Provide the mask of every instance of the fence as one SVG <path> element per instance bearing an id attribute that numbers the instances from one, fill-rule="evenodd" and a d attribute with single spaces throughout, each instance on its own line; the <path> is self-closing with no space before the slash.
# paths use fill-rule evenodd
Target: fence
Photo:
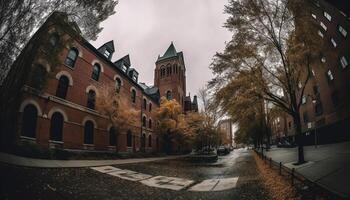
<path id="1" fill-rule="evenodd" d="M 258 151 L 256 148 L 255 151 L 259 157 L 263 160 L 265 164 L 268 164 L 270 168 L 277 170 L 278 170 L 279 175 L 284 176 L 288 179 L 292 186 L 296 186 L 298 188 L 302 190 L 305 189 L 311 190 L 315 197 L 315 198 L 332 199 L 343 199 L 347 198 L 342 195 L 328 189 L 320 185 L 319 184 L 308 179 L 301 174 L 297 172 L 294 168 L 291 169 L 285 166 L 280 162 L 274 161 L 271 157 L 267 157 L 263 152 L 264 151 Z"/>

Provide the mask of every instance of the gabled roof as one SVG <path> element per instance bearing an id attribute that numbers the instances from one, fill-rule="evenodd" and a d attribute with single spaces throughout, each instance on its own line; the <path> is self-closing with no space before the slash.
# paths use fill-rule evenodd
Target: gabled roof
<path id="1" fill-rule="evenodd" d="M 175 47 L 172 41 L 170 45 L 164 54 L 163 56 L 159 56 L 157 60 L 158 61 L 164 60 L 165 59 L 180 56 L 178 55 L 182 52 L 179 53 L 177 52 Z"/>
<path id="2" fill-rule="evenodd" d="M 114 64 L 118 65 L 119 63 L 123 63 L 127 66 L 130 67 L 131 65 L 130 58 L 129 54 L 125 56 L 114 62 Z"/>
<path id="3" fill-rule="evenodd" d="M 110 41 L 104 44 L 100 47 L 98 49 L 99 51 L 102 47 L 106 47 L 106 49 L 108 49 L 112 51 L 113 52 L 115 52 L 114 44 L 113 40 Z"/>

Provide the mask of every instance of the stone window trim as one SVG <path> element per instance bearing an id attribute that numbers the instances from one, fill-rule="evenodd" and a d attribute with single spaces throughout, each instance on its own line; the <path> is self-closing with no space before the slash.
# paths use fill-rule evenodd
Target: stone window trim
<path id="1" fill-rule="evenodd" d="M 91 62 L 91 66 L 95 66 L 93 65 L 98 64 L 100 67 L 100 72 L 104 73 L 102 72 L 104 72 L 104 68 L 102 62 L 98 61 L 100 60 L 95 59 Z"/>
<path id="2" fill-rule="evenodd" d="M 58 72 L 55 77 L 58 81 L 59 80 L 61 76 L 66 76 L 69 80 L 69 86 L 73 86 L 73 79 L 70 73 L 66 71 L 63 70 L 63 71 Z"/>
<path id="3" fill-rule="evenodd" d="M 32 65 L 40 65 L 44 66 L 47 72 L 49 73 L 51 71 L 51 67 L 49 63 L 45 60 L 41 58 L 40 58 L 36 60 L 35 64 Z"/>
<path id="4" fill-rule="evenodd" d="M 86 94 L 88 94 L 90 90 L 92 90 L 96 93 L 96 97 L 99 96 L 99 93 L 97 88 L 93 85 L 89 85 L 86 89 Z"/>
<path id="5" fill-rule="evenodd" d="M 53 109 L 52 107 L 48 113 L 48 118 L 51 119 L 53 114 L 57 112 L 61 114 L 62 114 L 63 118 L 64 118 L 64 122 L 68 122 L 68 116 L 65 111 L 61 108 L 57 107 L 53 107 Z"/>
<path id="6" fill-rule="evenodd" d="M 77 44 L 69 45 L 67 43 L 66 47 L 67 51 L 68 49 L 67 54 L 69 50 L 73 48 L 77 50 L 78 52 L 78 57 L 83 58 L 83 52 L 82 48 L 80 48 Z"/>
<path id="7" fill-rule="evenodd" d="M 113 79 L 115 82 L 118 78 L 121 82 L 121 86 L 123 86 L 124 85 L 122 77 L 120 75 L 116 74 L 117 75 L 114 75 Z"/>
<path id="8" fill-rule="evenodd" d="M 36 107 L 37 111 L 37 116 L 39 116 L 39 117 L 43 115 L 42 112 L 41 108 L 38 102 L 33 99 L 25 99 L 21 104 L 19 109 L 20 110 L 18 111 L 23 113 L 25 107 L 30 104 Z"/>
<path id="9" fill-rule="evenodd" d="M 85 116 L 83 119 L 82 123 L 80 124 L 84 127 L 86 122 L 88 121 L 92 121 L 92 122 L 94 125 L 94 129 L 98 129 L 97 123 L 96 123 L 95 119 L 90 116 Z"/>

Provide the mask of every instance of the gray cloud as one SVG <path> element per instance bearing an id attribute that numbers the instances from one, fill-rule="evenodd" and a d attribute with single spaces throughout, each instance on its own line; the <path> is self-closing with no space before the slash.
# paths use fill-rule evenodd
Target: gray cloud
<path id="1" fill-rule="evenodd" d="M 222 27 L 227 17 L 223 12 L 224 6 L 228 0 L 120 0 L 116 8 L 116 14 L 108 18 L 102 25 L 104 29 L 97 40 L 91 43 L 97 47 L 110 40 L 114 40 L 116 51 L 112 59 L 115 60 L 130 53 L 132 66 L 136 68 L 140 74 L 139 80 L 153 86 L 154 70 L 155 62 L 159 54 L 163 55 L 172 40 L 177 50 L 184 52 L 187 74 L 187 91 L 192 95 L 198 92 L 198 89 L 204 86 L 208 80 L 212 79 L 212 74 L 209 68 L 212 58 L 216 51 L 220 51 L 224 49 L 225 41 L 230 41 L 231 35 L 226 29 Z"/>

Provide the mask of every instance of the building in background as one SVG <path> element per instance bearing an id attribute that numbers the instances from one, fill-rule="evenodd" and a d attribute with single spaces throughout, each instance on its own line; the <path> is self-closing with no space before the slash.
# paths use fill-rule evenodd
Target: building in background
<path id="1" fill-rule="evenodd" d="M 150 151 L 159 151 L 163 148 L 160 136 L 154 131 L 156 124 L 151 112 L 159 107 L 160 97 L 165 96 L 169 99 L 176 99 L 182 106 L 184 110 L 186 87 L 185 65 L 182 52 L 178 53 L 172 43 L 164 55 L 158 58 L 156 65 L 154 87 L 139 82 L 139 75 L 137 71 L 132 65 L 129 54 L 116 61 L 111 60 L 115 47 L 113 41 L 109 41 L 97 49 L 81 36 L 78 26 L 73 22 L 69 22 L 65 14 L 57 12 L 52 14 L 40 29 L 36 32 L 12 67 L 1 89 L 5 94 L 9 94 L 9 100 L 1 99 L 9 105 L 16 105 L 16 103 L 11 104 L 10 99 L 14 98 L 18 101 L 17 108 L 13 107 L 6 113 L 12 113 L 8 119 L 15 119 L 16 134 L 10 132 L 0 135 L 9 143 L 32 143 L 47 148 L 81 149 L 86 150 L 106 150 L 122 152 Z M 135 124 L 129 124 L 126 132 L 118 132 L 106 116 L 101 115 L 95 108 L 95 102 L 103 85 L 114 85 L 116 90 L 127 104 L 124 109 L 136 109 L 140 114 Z M 51 55 L 61 44 L 62 48 L 57 54 L 59 58 L 55 65 L 49 64 L 48 59 Z M 34 86 L 32 78 L 46 83 L 40 88 Z M 2 116 L 1 124 L 12 123 Z"/>
<path id="2" fill-rule="evenodd" d="M 220 137 L 221 143 L 221 144 L 229 147 L 233 147 L 234 143 L 233 126 L 232 120 L 230 119 L 219 120 L 219 126 L 221 130 L 222 134 Z"/>
<path id="3" fill-rule="evenodd" d="M 332 4 L 333 1 L 315 0 L 310 0 L 311 10 L 310 16 L 319 26 L 317 32 L 324 42 L 324 52 L 319 55 L 319 61 L 312 66 L 312 76 L 305 88 L 304 96 L 302 97 L 301 114 L 303 138 L 304 144 L 325 143 L 339 142 L 350 139 L 350 92 L 349 94 L 350 83 L 350 16 L 347 15 L 349 8 L 335 7 L 339 4 Z M 295 140 L 294 133 L 294 126 L 292 118 L 288 116 L 287 117 L 281 116 L 278 129 L 275 125 L 273 135 L 291 141 Z M 276 117 L 271 123 L 278 123 Z"/>

